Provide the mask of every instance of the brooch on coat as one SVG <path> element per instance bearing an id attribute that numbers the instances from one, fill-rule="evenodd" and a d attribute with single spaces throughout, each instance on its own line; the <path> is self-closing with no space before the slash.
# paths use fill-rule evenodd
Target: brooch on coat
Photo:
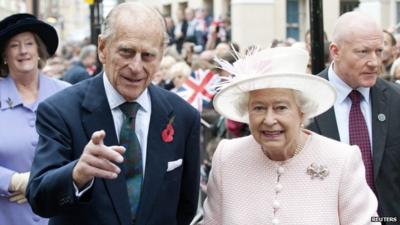
<path id="1" fill-rule="evenodd" d="M 317 165 L 316 163 L 312 163 L 307 169 L 307 174 L 311 176 L 311 179 L 318 178 L 322 180 L 329 175 L 329 171 L 327 167 L 322 165 Z"/>
<path id="2" fill-rule="evenodd" d="M 10 106 L 8 107 L 13 108 L 13 104 L 14 104 L 11 98 L 9 96 L 7 100 L 6 101 L 6 103 Z"/>

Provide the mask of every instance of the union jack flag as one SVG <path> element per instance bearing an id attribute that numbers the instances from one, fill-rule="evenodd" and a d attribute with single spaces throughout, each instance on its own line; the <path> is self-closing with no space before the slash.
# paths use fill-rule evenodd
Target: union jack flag
<path id="1" fill-rule="evenodd" d="M 212 71 L 199 69 L 200 70 L 193 71 L 191 75 L 182 86 L 186 90 L 183 98 L 200 112 L 202 112 L 204 106 L 207 106 L 211 101 L 215 93 L 215 84 L 219 82 L 220 79 L 218 74 L 214 74 Z"/>

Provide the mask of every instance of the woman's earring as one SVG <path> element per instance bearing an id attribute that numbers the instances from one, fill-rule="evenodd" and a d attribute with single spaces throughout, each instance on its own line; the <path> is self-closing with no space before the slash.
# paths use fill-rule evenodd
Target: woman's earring
<path id="1" fill-rule="evenodd" d="M 5 61 L 4 59 L 4 65 L 8 64 L 7 63 L 6 59 Z"/>

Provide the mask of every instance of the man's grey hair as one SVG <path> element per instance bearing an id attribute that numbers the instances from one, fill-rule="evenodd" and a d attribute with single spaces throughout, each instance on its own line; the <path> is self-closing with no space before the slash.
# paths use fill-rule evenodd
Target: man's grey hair
<path id="1" fill-rule="evenodd" d="M 125 2 L 115 7 L 109 12 L 104 21 L 102 29 L 102 37 L 106 40 L 112 39 L 113 35 L 116 33 L 114 29 L 115 29 L 115 20 L 118 14 L 123 10 L 127 11 L 131 11 L 132 15 L 135 15 L 137 11 L 140 11 L 147 14 L 147 18 L 154 16 L 158 19 L 162 29 L 163 35 L 163 48 L 165 48 L 169 42 L 169 37 L 167 31 L 165 20 L 161 13 L 155 8 L 144 4 L 139 2 Z M 149 20 L 151 19 L 146 19 Z"/>

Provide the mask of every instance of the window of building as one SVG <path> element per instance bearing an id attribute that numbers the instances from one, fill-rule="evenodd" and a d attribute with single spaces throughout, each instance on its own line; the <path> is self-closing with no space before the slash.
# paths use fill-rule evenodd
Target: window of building
<path id="1" fill-rule="evenodd" d="M 294 38 L 295 40 L 299 40 L 299 0 L 287 0 L 287 4 L 286 19 L 287 22 L 286 27 L 286 34 L 287 38 Z"/>
<path id="2" fill-rule="evenodd" d="M 341 0 L 340 3 L 340 15 L 350 11 L 352 11 L 356 8 L 358 7 L 360 2 L 357 0 Z"/>
<path id="3" fill-rule="evenodd" d="M 163 7 L 162 12 L 164 16 L 171 16 L 171 4 L 165 4 L 167 5 L 163 5 Z"/>
<path id="4" fill-rule="evenodd" d="M 178 5 L 179 10 L 183 11 L 182 12 L 188 7 L 188 3 L 186 2 L 180 2 Z"/>
<path id="5" fill-rule="evenodd" d="M 400 33 L 400 1 L 396 1 L 396 12 L 395 10 L 396 16 L 396 22 L 395 31 L 396 33 Z"/>

